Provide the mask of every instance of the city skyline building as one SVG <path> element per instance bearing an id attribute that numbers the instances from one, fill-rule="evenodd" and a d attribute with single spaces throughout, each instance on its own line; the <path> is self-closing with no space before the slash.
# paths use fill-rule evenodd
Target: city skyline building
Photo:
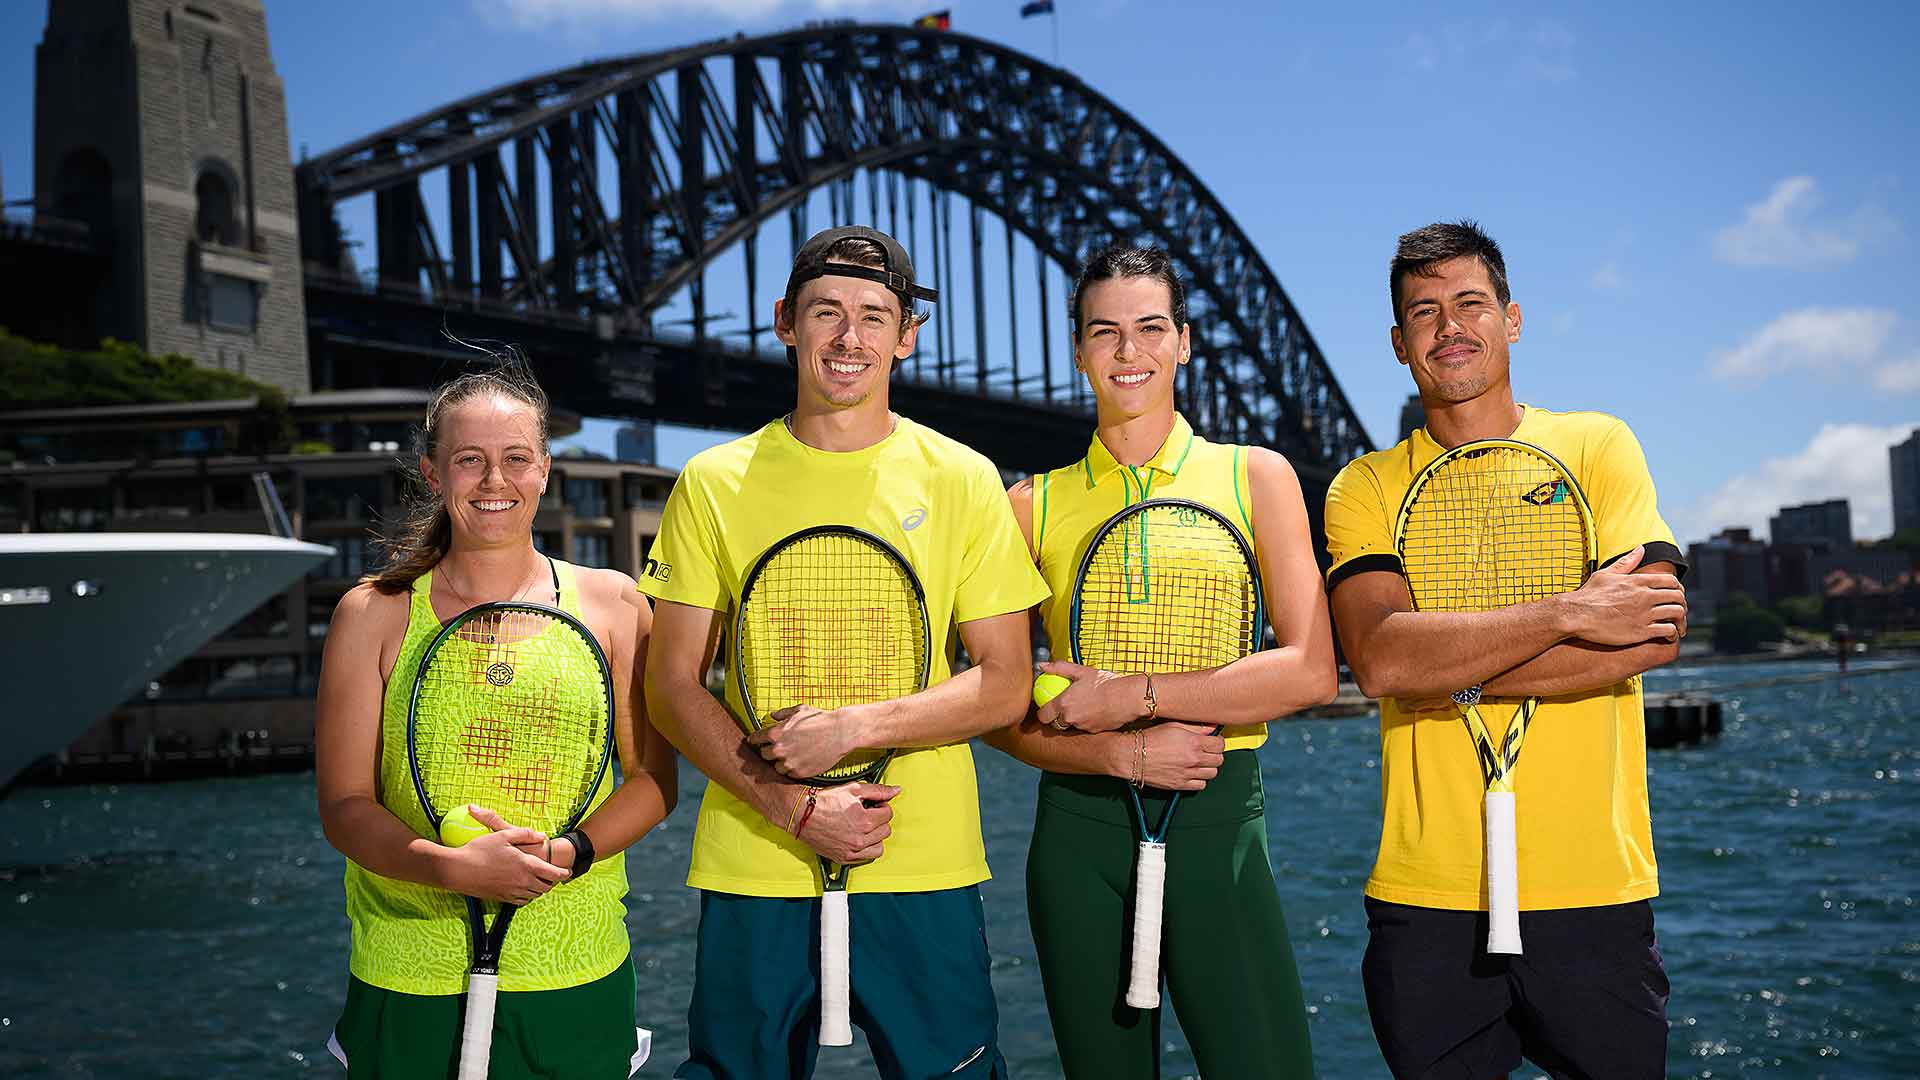
<path id="1" fill-rule="evenodd" d="M 1849 499 L 1840 498 L 1783 507 L 1769 521 L 1769 541 L 1775 545 L 1798 544 L 1838 551 L 1850 549 L 1854 543 Z"/>
<path id="2" fill-rule="evenodd" d="M 1893 525 L 1895 534 L 1908 530 L 1920 530 L 1920 428 L 1916 428 L 1906 440 L 1889 448 Z"/>

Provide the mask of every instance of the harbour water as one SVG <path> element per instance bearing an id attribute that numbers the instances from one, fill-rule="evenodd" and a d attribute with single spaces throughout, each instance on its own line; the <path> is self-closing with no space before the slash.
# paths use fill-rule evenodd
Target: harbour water
<path id="1" fill-rule="evenodd" d="M 1650 776 L 1663 895 L 1656 905 L 1658 931 L 1672 981 L 1670 1074 L 1677 1077 L 1906 1077 L 1920 1055 L 1920 670 L 1792 681 L 1827 671 L 1828 662 L 1678 668 L 1653 674 L 1649 690 L 1725 687 L 1726 733 L 1715 743 L 1651 755 Z M 341 1074 L 323 1048 L 343 994 L 346 943 L 338 857 L 320 837 L 309 774 L 148 785 L 24 788 L 0 805 L 0 1075 L 11 1077 L 239 1078 Z M 1383 1077 L 1356 971 L 1366 938 L 1359 892 L 1378 837 L 1377 725 L 1369 719 L 1295 721 L 1277 725 L 1262 755 L 1274 860 L 1310 1007 L 1316 1058 L 1323 1078 Z M 984 748 L 978 754 L 995 880 L 985 887 L 1004 1049 L 1017 1077 L 1058 1077 L 1024 913 L 1022 873 L 1035 781 L 1031 772 Z M 683 769 L 683 807 L 630 856 L 629 924 L 640 976 L 639 1021 L 655 1031 L 655 1057 L 641 1075 L 666 1076 L 684 1055 L 697 897 L 682 886 L 699 777 Z M 873 1076 L 860 1044 L 821 1054 L 820 1077 Z M 1166 1076 L 1190 1076 L 1195 1069 L 1173 1017 L 1164 1032 Z"/>

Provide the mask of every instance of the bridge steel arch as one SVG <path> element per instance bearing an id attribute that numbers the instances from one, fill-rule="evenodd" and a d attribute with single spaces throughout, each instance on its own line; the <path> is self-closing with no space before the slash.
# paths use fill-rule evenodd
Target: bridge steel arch
<path id="1" fill-rule="evenodd" d="M 1069 276 L 1096 247 L 1119 238 L 1167 248 L 1188 284 L 1195 353 L 1182 378 L 1182 408 L 1209 437 L 1275 446 L 1320 482 L 1372 444 L 1298 312 L 1246 234 L 1196 175 L 1133 117 L 1069 73 L 990 42 L 954 33 L 889 26 L 848 25 L 718 40 L 673 50 L 586 63 L 465 98 L 304 162 L 297 169 L 309 289 L 353 287 L 330 273 L 346 266 L 334 210 L 343 200 L 373 194 L 378 278 L 387 290 L 419 291 L 425 301 L 547 321 L 588 320 L 621 338 L 656 339 L 651 316 L 683 289 L 689 292 L 696 340 L 705 330 L 704 275 L 715 258 L 744 246 L 749 296 L 760 297 L 752 241 L 762 227 L 786 215 L 794 249 L 805 237 L 807 199 L 823 187 L 832 194 L 835 220 L 856 220 L 856 177 L 866 175 L 872 217 L 885 205 L 898 220 L 898 178 L 925 185 L 943 197 L 958 195 L 972 206 L 975 297 L 982 297 L 978 214 L 991 214 Z M 1084 414 L 1085 400 L 1045 372 L 1022 376 L 1018 351 L 995 366 L 976 334 L 972 372 L 961 372 L 949 345 L 933 375 L 933 389 L 1064 414 Z M 435 174 L 445 175 L 445 237 L 431 220 L 422 186 Z M 949 240 L 944 270 L 951 282 L 957 256 Z M 922 275 L 942 272 L 915 250 Z"/>

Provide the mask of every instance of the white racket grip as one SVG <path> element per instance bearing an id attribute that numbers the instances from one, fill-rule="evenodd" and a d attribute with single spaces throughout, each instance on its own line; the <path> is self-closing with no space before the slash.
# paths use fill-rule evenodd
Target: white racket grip
<path id="1" fill-rule="evenodd" d="M 1518 915 L 1517 856 L 1514 792 L 1506 791 L 1486 792 L 1485 805 L 1489 911 L 1489 932 L 1487 951 L 1491 954 L 1518 955 L 1522 953 Z"/>
<path id="2" fill-rule="evenodd" d="M 1166 843 L 1142 842 L 1138 845 L 1136 868 L 1136 887 L 1130 979 L 1125 998 L 1127 1005 L 1141 1009 L 1154 1009 L 1160 1005 L 1160 955 L 1166 858 Z"/>
<path id="3" fill-rule="evenodd" d="M 819 1044 L 823 1046 L 846 1046 L 852 1043 L 850 1016 L 849 917 L 848 894 L 842 890 L 827 890 L 822 894 L 820 937 L 821 1015 Z"/>
<path id="4" fill-rule="evenodd" d="M 488 1076 L 497 992 L 498 975 L 474 973 L 469 975 L 467 1002 L 461 1046 L 458 1080 L 485 1080 Z"/>

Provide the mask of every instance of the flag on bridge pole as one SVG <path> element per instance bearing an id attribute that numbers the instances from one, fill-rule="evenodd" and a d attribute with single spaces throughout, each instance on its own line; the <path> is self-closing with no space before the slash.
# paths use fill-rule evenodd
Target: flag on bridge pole
<path id="1" fill-rule="evenodd" d="M 917 29 L 926 29 L 946 31 L 951 29 L 951 16 L 950 9 L 924 15 L 914 20 L 913 26 Z"/>
<path id="2" fill-rule="evenodd" d="M 1053 62 L 1057 66 L 1059 62 L 1059 50 L 1058 15 L 1054 0 L 1028 0 L 1020 7 L 1020 18 L 1026 18 L 1041 15 L 1050 15 L 1053 43 Z"/>

